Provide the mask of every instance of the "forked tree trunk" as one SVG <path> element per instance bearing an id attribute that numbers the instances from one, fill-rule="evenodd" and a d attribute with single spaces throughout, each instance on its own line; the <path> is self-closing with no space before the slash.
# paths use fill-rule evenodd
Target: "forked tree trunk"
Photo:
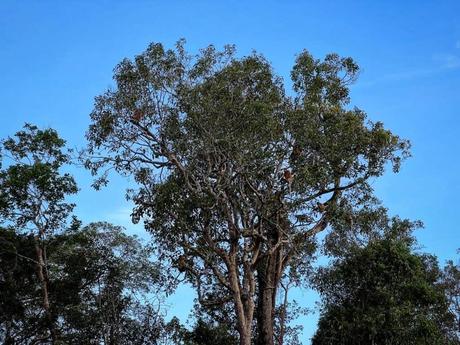
<path id="1" fill-rule="evenodd" d="M 251 345 L 252 336 L 251 334 L 252 332 L 246 328 L 246 329 L 241 330 L 239 334 L 240 334 L 240 345 Z"/>
<path id="2" fill-rule="evenodd" d="M 235 308 L 237 319 L 237 330 L 239 334 L 240 338 L 240 345 L 251 345 L 252 339 L 252 326 L 253 310 L 253 306 L 249 305 L 247 299 L 243 298 L 243 295 L 239 281 L 237 270 L 237 267 L 234 256 L 228 263 L 229 280 L 231 288 L 233 292 L 233 300 Z"/>
<path id="3" fill-rule="evenodd" d="M 237 328 L 239 335 L 239 345 L 252 345 L 252 319 L 248 318 L 242 306 L 242 304 L 238 302 L 241 301 L 239 297 L 235 299 L 235 306 L 237 317 Z"/>

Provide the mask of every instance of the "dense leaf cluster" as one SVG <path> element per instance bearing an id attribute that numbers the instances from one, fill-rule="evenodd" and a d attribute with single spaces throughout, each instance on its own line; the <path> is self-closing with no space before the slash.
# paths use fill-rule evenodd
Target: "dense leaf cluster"
<path id="1" fill-rule="evenodd" d="M 456 327 L 453 323 L 453 315 L 449 311 L 445 290 L 440 286 L 441 272 L 434 256 L 413 254 L 407 242 L 393 239 L 383 239 L 371 243 L 363 248 L 355 248 L 344 257 L 334 262 L 330 267 L 319 272 L 316 281 L 321 297 L 323 308 L 317 331 L 311 344 L 318 345 L 348 344 L 352 345 L 365 344 L 385 345 L 390 344 L 444 344 L 458 344 L 450 331 Z"/>

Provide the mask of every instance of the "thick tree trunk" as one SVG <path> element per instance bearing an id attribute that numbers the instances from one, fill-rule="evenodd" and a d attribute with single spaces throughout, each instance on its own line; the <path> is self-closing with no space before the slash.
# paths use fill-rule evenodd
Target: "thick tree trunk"
<path id="1" fill-rule="evenodd" d="M 272 300 L 272 292 L 268 289 L 264 290 L 266 291 L 261 292 L 258 308 L 257 318 L 258 334 L 258 338 L 257 345 L 274 345 L 274 329 L 273 325 L 274 319 L 274 310 Z"/>
<path id="2" fill-rule="evenodd" d="M 258 298 L 257 321 L 258 336 L 257 343 L 259 345 L 274 345 L 274 325 L 275 301 L 277 286 L 277 267 L 274 255 L 268 257 L 262 262 L 261 262 L 257 271 L 258 275 Z"/>

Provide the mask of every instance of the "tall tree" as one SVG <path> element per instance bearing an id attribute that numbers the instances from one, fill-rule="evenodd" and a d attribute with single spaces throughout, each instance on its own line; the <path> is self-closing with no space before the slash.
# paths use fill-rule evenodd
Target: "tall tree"
<path id="1" fill-rule="evenodd" d="M 453 317 L 449 311 L 445 291 L 439 283 L 441 273 L 435 257 L 427 255 L 412 254 L 409 242 L 392 238 L 387 238 L 370 242 L 365 248 L 355 247 L 342 257 L 336 260 L 327 268 L 321 271 L 316 280 L 322 299 L 323 307 L 317 332 L 313 338 L 312 345 L 350 345 L 369 344 L 378 345 L 405 344 L 409 345 L 426 344 L 454 344 L 458 343 L 452 338 Z"/>
<path id="2" fill-rule="evenodd" d="M 72 175 L 60 172 L 63 165 L 69 163 L 70 157 L 64 148 L 65 141 L 58 136 L 57 132 L 51 129 L 40 130 L 35 126 L 26 123 L 23 130 L 18 132 L 14 136 L 2 141 L 3 164 L 5 168 L 0 171 L 0 213 L 3 225 L 12 227 L 32 235 L 34 240 L 36 273 L 41 285 L 42 299 L 42 307 L 47 319 L 47 326 L 48 332 L 41 335 L 43 342 L 50 338 L 54 344 L 59 338 L 56 328 L 56 317 L 53 307 L 50 303 L 49 290 L 49 266 L 47 261 L 46 238 L 63 227 L 74 205 L 65 201 L 66 196 L 77 192 L 77 187 Z"/>
<path id="3" fill-rule="evenodd" d="M 181 40 L 174 49 L 165 50 L 161 44 L 152 44 L 132 61 L 125 58 L 115 69 L 115 87 L 96 98 L 90 127 L 87 133 L 89 158 L 85 163 L 95 174 L 102 173 L 95 186 L 107 183 L 107 170 L 114 169 L 123 175 L 134 176 L 139 188 L 129 193 L 136 205 L 133 214 L 133 221 L 143 220 L 147 230 L 153 234 L 160 258 L 167 259 L 196 287 L 199 300 L 203 305 L 230 305 L 235 315 L 241 344 L 250 344 L 255 335 L 259 344 L 273 345 L 276 297 L 281 277 L 288 271 L 303 271 L 314 236 L 328 227 L 338 217 L 351 218 L 353 212 L 371 199 L 372 189 L 367 181 L 382 174 L 389 162 L 397 172 L 401 159 L 408 155 L 408 143 L 385 129 L 381 123 L 369 121 L 362 110 L 347 107 L 349 100 L 348 85 L 356 79 L 358 67 L 352 59 L 330 54 L 321 62 L 305 51 L 299 54 L 292 69 L 293 97 L 287 96 L 281 78 L 275 75 L 268 61 L 258 53 L 238 59 L 232 45 L 219 52 L 211 45 L 195 56 L 188 54 Z M 255 318 L 257 326 L 256 335 L 252 329 Z"/>

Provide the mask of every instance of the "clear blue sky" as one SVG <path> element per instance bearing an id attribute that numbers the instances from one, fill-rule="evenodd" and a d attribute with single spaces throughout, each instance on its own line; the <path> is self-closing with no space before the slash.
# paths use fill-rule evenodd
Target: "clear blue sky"
<path id="1" fill-rule="evenodd" d="M 288 77 L 295 54 L 305 48 L 320 58 L 330 51 L 353 57 L 362 68 L 361 77 L 352 90 L 352 103 L 368 112 L 371 119 L 381 120 L 392 130 L 413 142 L 413 158 L 405 162 L 400 173 L 395 176 L 390 172 L 374 184 L 378 195 L 393 214 L 424 221 L 426 228 L 418 232 L 418 238 L 425 250 L 438 255 L 441 261 L 454 257 L 456 248 L 460 247 L 459 225 L 460 201 L 459 108 L 460 96 L 460 1 L 285 1 L 82 1 L 4 1 L 0 1 L 0 138 L 13 133 L 26 122 L 56 128 L 71 146 L 80 147 L 84 144 L 84 133 L 88 125 L 94 97 L 111 85 L 112 69 L 123 57 L 131 57 L 145 49 L 148 43 L 154 41 L 170 46 L 181 37 L 187 38 L 188 48 L 193 51 L 212 43 L 219 47 L 227 43 L 236 43 L 240 54 L 247 54 L 254 49 L 264 54 L 281 76 Z M 142 234 L 142 228 L 129 226 L 129 207 L 123 196 L 127 181 L 118 179 L 102 192 L 91 191 L 89 174 L 80 170 L 75 170 L 81 189 L 78 199 L 77 214 L 85 221 L 105 219 L 128 226 L 130 231 Z M 191 291 L 184 287 L 172 300 L 172 314 L 186 315 Z M 316 322 L 312 318 L 305 321 L 304 343 L 308 344 Z M 307 304 L 312 302 L 312 293 L 299 294 Z"/>

